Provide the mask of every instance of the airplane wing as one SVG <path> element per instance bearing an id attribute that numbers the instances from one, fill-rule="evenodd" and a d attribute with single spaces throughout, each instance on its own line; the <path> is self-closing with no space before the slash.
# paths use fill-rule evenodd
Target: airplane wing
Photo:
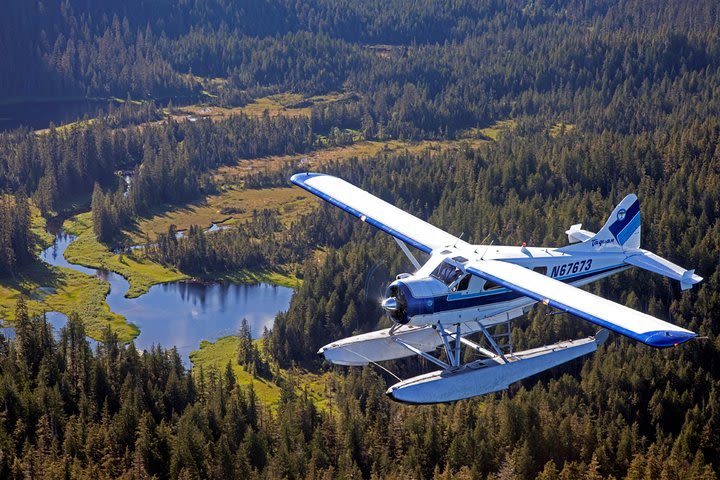
<path id="1" fill-rule="evenodd" d="M 481 260 L 469 263 L 465 268 L 468 272 L 553 307 L 580 317 L 596 324 L 654 347 L 670 347 L 686 341 L 698 335 L 693 332 L 595 295 L 583 290 L 512 263 L 494 260 Z"/>
<path id="2" fill-rule="evenodd" d="M 359 218 L 363 221 L 427 253 L 431 253 L 435 249 L 455 245 L 469 248 L 469 244 L 442 230 L 337 177 L 318 173 L 300 173 L 290 177 L 293 183 L 351 214 Z"/>

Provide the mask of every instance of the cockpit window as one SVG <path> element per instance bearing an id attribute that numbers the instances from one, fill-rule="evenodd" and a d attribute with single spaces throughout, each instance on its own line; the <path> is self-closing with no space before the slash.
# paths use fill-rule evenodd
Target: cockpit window
<path id="1" fill-rule="evenodd" d="M 441 262 L 430 275 L 430 276 L 439 280 L 448 286 L 454 282 L 462 275 L 462 271 L 458 268 L 446 262 Z"/>

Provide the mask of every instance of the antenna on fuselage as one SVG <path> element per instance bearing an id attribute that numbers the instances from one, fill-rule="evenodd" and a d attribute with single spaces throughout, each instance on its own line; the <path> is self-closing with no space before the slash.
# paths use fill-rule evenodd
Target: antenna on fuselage
<path id="1" fill-rule="evenodd" d="M 494 241 L 493 239 L 488 246 L 487 246 L 485 250 L 481 256 L 481 260 L 485 259 L 484 258 L 485 253 L 486 254 L 490 247 L 491 246 L 493 245 Z"/>
<path id="2" fill-rule="evenodd" d="M 465 232 L 462 232 L 457 239 L 454 245 L 453 246 L 454 249 L 457 245 L 457 244 L 462 238 Z"/>
<path id="3" fill-rule="evenodd" d="M 485 250 L 481 256 L 481 259 L 484 259 L 484 256 L 487 251 L 489 248 L 494 242 L 494 240 L 492 240 Z M 488 239 L 491 235 L 491 233 L 489 233 L 480 243 L 480 245 L 484 244 Z M 476 247 L 475 252 L 476 253 L 478 253 Z"/>

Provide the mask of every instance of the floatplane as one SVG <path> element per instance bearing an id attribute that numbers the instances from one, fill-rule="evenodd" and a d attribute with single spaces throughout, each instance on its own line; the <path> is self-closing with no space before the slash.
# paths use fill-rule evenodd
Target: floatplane
<path id="1" fill-rule="evenodd" d="M 473 245 L 430 224 L 339 178 L 319 173 L 302 173 L 292 176 L 291 182 L 392 236 L 415 268 L 415 273 L 400 273 L 388 287 L 381 307 L 395 324 L 390 328 L 342 339 L 324 346 L 317 352 L 332 364 L 359 366 L 417 355 L 438 366 L 439 370 L 402 380 L 388 388 L 387 393 L 393 400 L 419 404 L 455 401 L 506 389 L 513 383 L 595 351 L 608 337 L 611 330 L 653 347 L 672 347 L 696 337 L 696 333 L 577 288 L 633 267 L 638 267 L 677 280 L 684 291 L 701 281 L 701 277 L 641 247 L 641 217 L 639 201 L 634 194 L 627 195 L 615 208 L 600 231 L 595 233 L 582 229 L 582 224 L 572 225 L 566 232 L 570 245 L 559 247 Z M 595 335 L 523 351 L 513 351 L 511 339 L 512 320 L 524 314 L 537 302 L 582 318 L 603 328 Z M 477 352 L 477 360 L 463 363 L 462 346 Z M 431 257 L 421 264 L 407 246 L 415 247 Z M 479 344 L 466 337 L 480 334 Z M 444 348 L 444 358 L 432 354 Z"/>

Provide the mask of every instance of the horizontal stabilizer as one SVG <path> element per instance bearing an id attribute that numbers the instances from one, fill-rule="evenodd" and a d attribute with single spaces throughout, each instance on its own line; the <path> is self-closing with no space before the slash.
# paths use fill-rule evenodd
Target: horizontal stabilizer
<path id="1" fill-rule="evenodd" d="M 586 241 L 592 238 L 595 234 L 592 232 L 582 229 L 582 223 L 573 225 L 565 232 L 568 236 L 568 241 L 572 244 Z"/>
<path id="2" fill-rule="evenodd" d="M 693 285 L 703 280 L 703 278 L 695 274 L 693 270 L 687 270 L 647 250 L 642 249 L 637 253 L 627 257 L 624 262 L 644 269 L 679 281 L 681 285 L 682 290 L 690 289 Z"/>

